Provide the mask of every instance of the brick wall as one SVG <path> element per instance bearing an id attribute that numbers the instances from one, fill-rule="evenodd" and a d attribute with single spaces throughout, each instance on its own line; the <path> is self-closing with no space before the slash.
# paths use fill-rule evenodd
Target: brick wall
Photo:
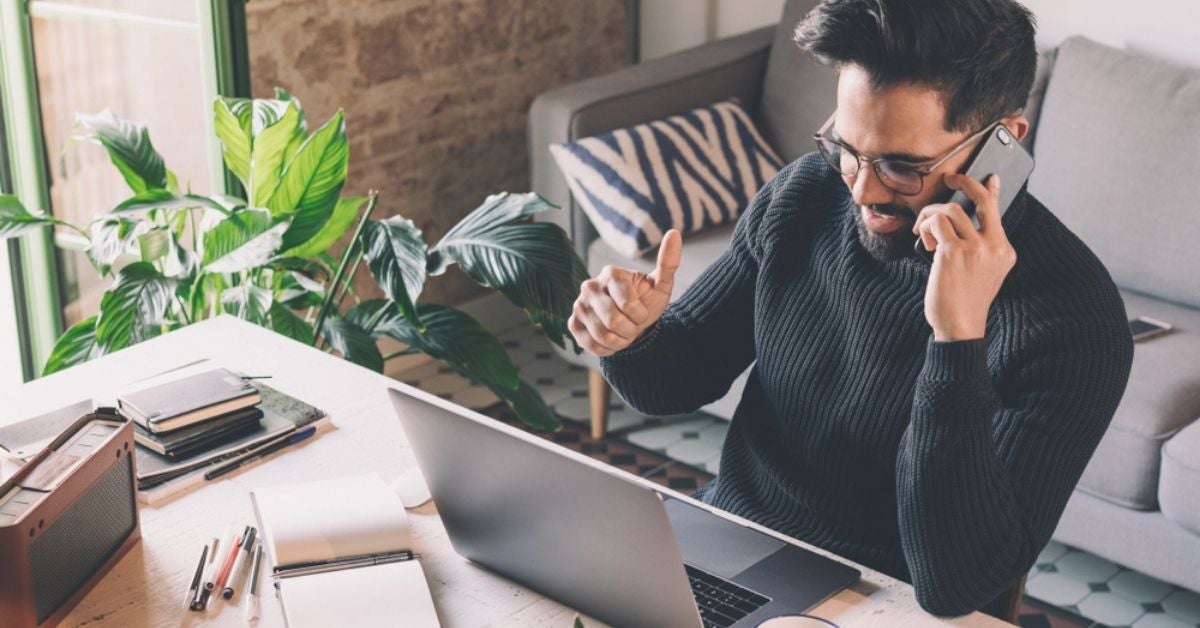
<path id="1" fill-rule="evenodd" d="M 375 217 L 397 214 L 412 218 L 432 243 L 491 192 L 528 190 L 526 115 L 534 96 L 551 88 L 622 67 L 626 57 L 625 0 L 252 0 L 246 4 L 253 94 L 269 98 L 275 86 L 285 87 L 303 102 L 311 130 L 324 123 L 339 107 L 345 108 L 350 144 L 350 175 L 344 194 L 364 194 L 371 188 L 382 192 Z M 428 282 L 421 300 L 456 304 L 484 291 L 455 269 Z M 365 268 L 360 271 L 359 287 L 369 288 Z"/>

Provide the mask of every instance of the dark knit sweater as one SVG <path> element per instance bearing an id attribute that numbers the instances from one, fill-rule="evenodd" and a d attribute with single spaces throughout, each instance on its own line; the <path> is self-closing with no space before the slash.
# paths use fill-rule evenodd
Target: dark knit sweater
<path id="1" fill-rule="evenodd" d="M 1111 419 L 1126 386 L 1133 350 L 1122 301 L 1107 271 L 1089 249 L 1030 194 L 1022 192 L 1002 220 L 1018 259 L 989 310 L 985 339 L 935 343 L 923 311 L 929 265 L 915 257 L 881 264 L 861 248 L 851 212 L 856 210 L 844 181 L 813 153 L 789 165 L 759 193 L 737 225 L 727 250 L 667 311 L 646 338 L 601 362 L 606 378 L 630 405 L 649 414 L 687 413 L 724 396 L 736 376 L 755 362 L 724 444 L 718 476 L 706 502 L 914 584 L 919 604 L 936 615 L 959 615 L 982 608 L 1017 583 L 1048 540 L 1079 477 Z"/>

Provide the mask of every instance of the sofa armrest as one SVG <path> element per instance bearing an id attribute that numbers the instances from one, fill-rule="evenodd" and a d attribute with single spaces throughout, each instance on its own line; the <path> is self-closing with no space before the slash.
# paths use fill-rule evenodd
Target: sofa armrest
<path id="1" fill-rule="evenodd" d="M 539 95 L 530 107 L 528 136 L 530 153 L 531 189 L 564 209 L 540 214 L 538 219 L 557 222 L 572 239 L 581 257 L 586 260 L 587 247 L 596 237 L 595 229 L 570 197 L 569 191 L 548 150 L 549 144 L 564 142 L 650 121 L 733 97 L 739 98 L 750 112 L 756 112 L 775 27 L 769 26 L 745 34 L 712 42 L 665 57 L 631 66 L 606 75 L 557 88 Z"/>

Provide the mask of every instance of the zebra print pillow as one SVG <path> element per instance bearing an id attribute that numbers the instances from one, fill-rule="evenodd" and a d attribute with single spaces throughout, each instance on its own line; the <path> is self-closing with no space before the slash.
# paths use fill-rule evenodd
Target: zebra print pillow
<path id="1" fill-rule="evenodd" d="M 762 186 L 770 180 L 782 166 L 781 160 L 761 136 L 737 99 L 725 101 L 660 120 L 583 139 L 571 143 L 550 145 L 550 150 L 573 195 L 606 243 L 618 252 L 632 258 L 656 249 L 666 231 L 676 227 L 686 234 L 734 221 Z"/>

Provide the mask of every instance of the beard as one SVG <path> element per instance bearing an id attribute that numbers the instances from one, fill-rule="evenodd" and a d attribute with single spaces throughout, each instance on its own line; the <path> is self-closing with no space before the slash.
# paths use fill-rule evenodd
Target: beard
<path id="1" fill-rule="evenodd" d="M 861 206 L 851 203 L 850 208 L 854 218 L 858 238 L 864 249 L 877 261 L 888 262 L 915 256 L 914 246 L 917 236 L 910 231 L 915 218 L 912 211 L 906 207 L 895 205 L 874 205 L 869 207 L 881 215 L 898 216 L 906 220 L 906 226 L 891 233 L 877 233 L 868 228 L 863 220 Z"/>

